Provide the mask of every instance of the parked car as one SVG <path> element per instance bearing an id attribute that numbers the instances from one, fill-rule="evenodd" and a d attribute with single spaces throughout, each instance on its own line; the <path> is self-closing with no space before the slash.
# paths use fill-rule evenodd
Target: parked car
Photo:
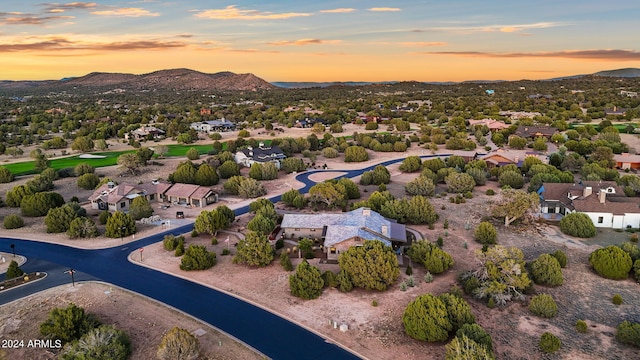
<path id="1" fill-rule="evenodd" d="M 276 238 L 281 229 L 281 226 L 279 225 L 277 225 L 274 230 L 273 230 L 269 236 L 269 240 L 276 240 Z"/>

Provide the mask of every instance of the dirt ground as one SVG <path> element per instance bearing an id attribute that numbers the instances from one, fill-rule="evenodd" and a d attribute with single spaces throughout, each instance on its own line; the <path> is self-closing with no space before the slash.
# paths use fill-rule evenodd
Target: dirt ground
<path id="1" fill-rule="evenodd" d="M 72 303 L 84 308 L 86 312 L 94 314 L 104 323 L 111 324 L 127 332 L 132 344 L 131 359 L 156 359 L 156 351 L 164 333 L 176 326 L 197 334 L 203 354 L 209 359 L 229 360 L 234 359 L 264 359 L 264 357 L 244 345 L 203 323 L 182 314 L 162 304 L 108 284 L 92 282 L 88 283 L 78 283 L 74 286 L 66 285 L 50 289 L 12 303 L 0 307 L 0 340 L 24 340 L 25 346 L 19 349 L 4 349 L 6 359 L 56 359 L 57 348 L 28 348 L 28 341 L 44 338 L 39 334 L 39 324 L 45 321 L 50 310 L 57 307 L 64 307 Z"/>
<path id="2" fill-rule="evenodd" d="M 306 301 L 290 296 L 288 286 L 288 274 L 276 261 L 266 268 L 254 269 L 231 263 L 231 256 L 219 256 L 227 246 L 234 254 L 234 244 L 239 239 L 232 233 L 218 235 L 218 239 L 230 238 L 230 244 L 211 245 L 210 237 L 202 236 L 194 238 L 186 233 L 187 244 L 201 244 L 218 253 L 218 263 L 212 269 L 198 272 L 179 271 L 179 260 L 157 244 L 147 247 L 142 265 L 192 279 L 245 299 L 313 330 L 369 359 L 440 359 L 444 357 L 445 345 L 418 342 L 405 335 L 401 320 L 404 309 L 413 298 L 426 293 L 440 294 L 455 286 L 457 274 L 475 267 L 474 252 L 481 248 L 473 239 L 473 229 L 481 220 L 497 197 L 483 195 L 490 185 L 474 189 L 474 198 L 463 204 L 450 204 L 447 196 L 431 199 L 441 218 L 432 231 L 426 226 L 415 226 L 428 240 L 435 241 L 440 235 L 445 240 L 443 249 L 453 256 L 455 264 L 449 271 L 436 276 L 432 283 L 423 282 L 424 270 L 421 266 L 414 266 L 413 276 L 417 285 L 401 292 L 399 285 L 407 277 L 403 270 L 397 284 L 385 292 L 356 290 L 346 294 L 327 288 L 319 299 Z M 498 244 L 520 247 L 529 261 L 541 254 L 561 249 L 569 256 L 569 265 L 563 270 L 565 284 L 556 288 L 535 287 L 534 291 L 552 294 L 559 306 L 558 317 L 549 320 L 537 318 L 528 311 L 526 303 L 516 302 L 502 308 L 488 309 L 485 304 L 467 297 L 477 320 L 493 337 L 495 353 L 499 359 L 626 359 L 640 358 L 640 350 L 619 344 L 615 339 L 615 328 L 623 320 L 640 321 L 640 295 L 637 284 L 631 280 L 617 281 L 603 279 L 593 274 L 588 265 L 588 254 L 596 247 L 584 245 L 580 240 L 564 237 L 552 226 L 499 226 Z M 147 300 L 132 296 L 130 317 L 118 318 L 123 307 L 100 307 L 101 316 L 116 322 L 128 331 L 151 331 L 155 327 L 147 326 L 135 330 L 136 318 L 151 319 L 156 311 L 145 306 Z M 92 248 L 119 245 L 120 239 L 69 240 L 63 235 L 52 237 L 46 233 L 47 240 L 76 246 Z M 554 355 L 545 355 L 537 347 L 541 333 L 549 330 L 561 338 L 562 348 Z M 405 184 L 417 174 L 402 174 L 394 164 L 388 168 L 392 174 L 392 182 L 387 188 L 397 196 L 403 196 Z M 6 234 L 39 238 L 45 237 L 42 219 L 29 219 L 29 228 L 1 232 Z M 270 196 L 300 186 L 289 176 L 267 184 Z M 193 331 L 198 325 L 181 325 L 193 320 L 170 310 L 161 317 L 170 324 L 178 324 Z M 37 323 L 39 318 L 26 315 L 16 328 L 27 336 L 38 336 L 35 327 L 28 328 L 26 322 Z M 87 304 L 97 304 L 111 298 L 101 289 L 83 295 Z M 45 297 L 58 297 L 72 301 L 71 295 L 81 291 L 61 287 L 50 291 Z M 173 171 L 174 167 L 168 164 L 157 169 L 146 169 L 139 179 L 162 177 L 162 172 Z M 346 164 L 339 159 L 326 159 L 330 170 L 363 167 L 364 163 Z M 426 153 L 421 149 L 413 149 L 410 154 L 376 153 L 369 164 L 397 156 Z M 66 190 L 82 199 L 74 182 L 67 185 L 62 180 L 56 182 L 56 191 Z M 585 319 L 590 327 L 587 334 L 575 332 L 575 321 Z M 2 314 L 28 313 L 28 307 L 16 304 L 9 312 L 2 307 Z M 240 199 L 222 197 L 223 203 L 233 207 L 246 203 Z M 337 265 L 320 264 L 316 259 L 310 262 L 324 270 L 337 271 Z M 245 215 L 231 230 L 243 231 L 248 219 Z M 624 303 L 619 306 L 611 304 L 611 297 L 617 293 L 622 295 Z M 136 235 L 143 236 L 162 229 L 148 227 Z M 349 326 L 345 333 L 332 326 L 333 322 Z M 218 353 L 217 340 L 200 341 L 213 344 L 213 355 Z M 197 217 L 198 208 L 187 214 L 187 221 Z M 159 341 L 151 342 L 147 350 L 152 354 Z M 8 324 L 18 321 L 9 315 L 1 323 Z M 332 175 L 317 174 L 313 180 L 322 180 Z M 105 174 L 118 169 L 98 169 L 98 173 Z M 133 253 L 129 260 L 139 263 L 139 259 Z M 50 307 L 63 301 L 46 301 Z M 172 218 L 175 209 L 171 208 L 166 218 Z M 445 230 L 442 225 L 446 218 L 450 227 Z M 367 186 L 368 193 L 375 191 L 376 186 Z M 316 162 L 321 164 L 326 160 L 319 156 Z M 126 294 L 121 290 L 114 290 L 112 294 Z M 134 345 L 140 349 L 144 346 L 134 340 Z M 28 300 L 38 304 L 45 300 Z M 238 360 L 247 357 L 233 356 Z"/>

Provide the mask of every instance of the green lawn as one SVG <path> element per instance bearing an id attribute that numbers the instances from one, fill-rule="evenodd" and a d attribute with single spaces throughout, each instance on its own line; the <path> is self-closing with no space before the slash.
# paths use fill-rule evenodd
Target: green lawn
<path id="1" fill-rule="evenodd" d="M 87 163 L 96 168 L 115 165 L 117 164 L 117 158 L 124 153 L 133 152 L 137 150 L 126 150 L 124 151 L 100 152 L 90 153 L 93 155 L 105 156 L 104 158 L 88 159 L 82 158 L 78 155 L 57 159 L 50 160 L 50 167 L 56 170 L 73 167 L 80 163 Z M 196 148 L 201 155 L 205 155 L 213 149 L 212 145 L 202 145 L 176 144 L 174 145 L 168 145 L 168 152 L 164 156 L 171 157 L 181 157 L 186 156 L 187 151 L 191 148 Z M 34 161 L 25 161 L 23 162 L 4 164 L 0 164 L 10 170 L 16 176 L 33 174 L 37 173 L 34 169 Z"/>
<path id="2" fill-rule="evenodd" d="M 102 167 L 116 165 L 117 163 L 117 158 L 122 154 L 129 152 L 133 152 L 131 149 L 126 151 L 103 152 L 91 153 L 93 155 L 105 156 L 104 158 L 88 159 L 82 158 L 78 155 L 57 159 L 50 160 L 50 167 L 56 170 L 75 166 L 80 163 L 87 163 L 97 168 Z M 1 165 L 12 171 L 11 172 L 17 176 L 37 173 L 34 169 L 34 161 L 26 161 L 22 162 Z"/>
<path id="3" fill-rule="evenodd" d="M 213 145 L 191 145 L 187 144 L 185 145 L 177 144 L 168 145 L 168 151 L 164 156 L 173 157 L 177 157 L 186 156 L 187 151 L 191 148 L 195 148 L 201 155 L 206 155 L 209 151 L 213 150 Z"/>

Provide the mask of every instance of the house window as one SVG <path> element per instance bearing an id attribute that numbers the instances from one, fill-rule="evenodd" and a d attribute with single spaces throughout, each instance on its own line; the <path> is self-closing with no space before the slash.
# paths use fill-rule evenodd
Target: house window
<path id="1" fill-rule="evenodd" d="M 604 223 L 603 222 L 603 217 L 601 216 L 599 217 L 598 218 L 597 223 L 600 224 Z"/>
<path id="2" fill-rule="evenodd" d="M 120 205 L 121 208 L 125 208 L 126 204 L 125 202 L 121 202 Z"/>
<path id="3" fill-rule="evenodd" d="M 317 230 L 315 228 L 311 228 L 310 231 L 313 232 Z"/>
<path id="4" fill-rule="evenodd" d="M 151 201 L 155 200 L 155 194 L 150 194 L 149 196 Z"/>

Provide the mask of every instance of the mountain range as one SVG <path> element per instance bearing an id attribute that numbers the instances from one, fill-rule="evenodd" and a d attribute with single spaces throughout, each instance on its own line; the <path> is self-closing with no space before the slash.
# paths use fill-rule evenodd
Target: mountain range
<path id="1" fill-rule="evenodd" d="M 197 90 L 241 90 L 248 91 L 273 89 L 277 87 L 252 74 L 237 74 L 230 72 L 221 72 L 210 74 L 188 69 L 169 69 L 138 75 L 123 73 L 115 73 L 95 72 L 79 77 L 56 80 L 34 81 L 0 81 L 0 89 L 14 90 L 25 89 L 48 89 L 55 90 L 84 89 L 98 90 L 107 88 L 111 89 L 116 88 L 131 91 L 150 91 L 159 89 L 180 91 Z"/>
<path id="2" fill-rule="evenodd" d="M 394 84 L 398 81 L 372 82 L 276 82 L 270 83 L 250 73 L 244 74 L 236 74 L 231 72 L 205 73 L 189 69 L 167 69 L 139 75 L 124 73 L 116 73 L 94 72 L 83 76 L 58 80 L 30 81 L 16 81 L 0 80 L 0 90 L 19 91 L 38 90 L 53 91 L 76 90 L 93 90 L 122 89 L 128 91 L 142 91 L 165 90 L 179 91 L 200 90 L 246 91 L 267 90 L 279 88 L 305 88 L 339 86 L 360 86 L 378 84 Z M 602 71 L 592 74 L 584 75 L 567 76 L 548 80 L 557 80 L 590 76 L 615 77 L 640 77 L 640 69 L 636 68 L 621 69 Z M 452 84 L 452 82 L 427 82 L 431 84 Z"/>

